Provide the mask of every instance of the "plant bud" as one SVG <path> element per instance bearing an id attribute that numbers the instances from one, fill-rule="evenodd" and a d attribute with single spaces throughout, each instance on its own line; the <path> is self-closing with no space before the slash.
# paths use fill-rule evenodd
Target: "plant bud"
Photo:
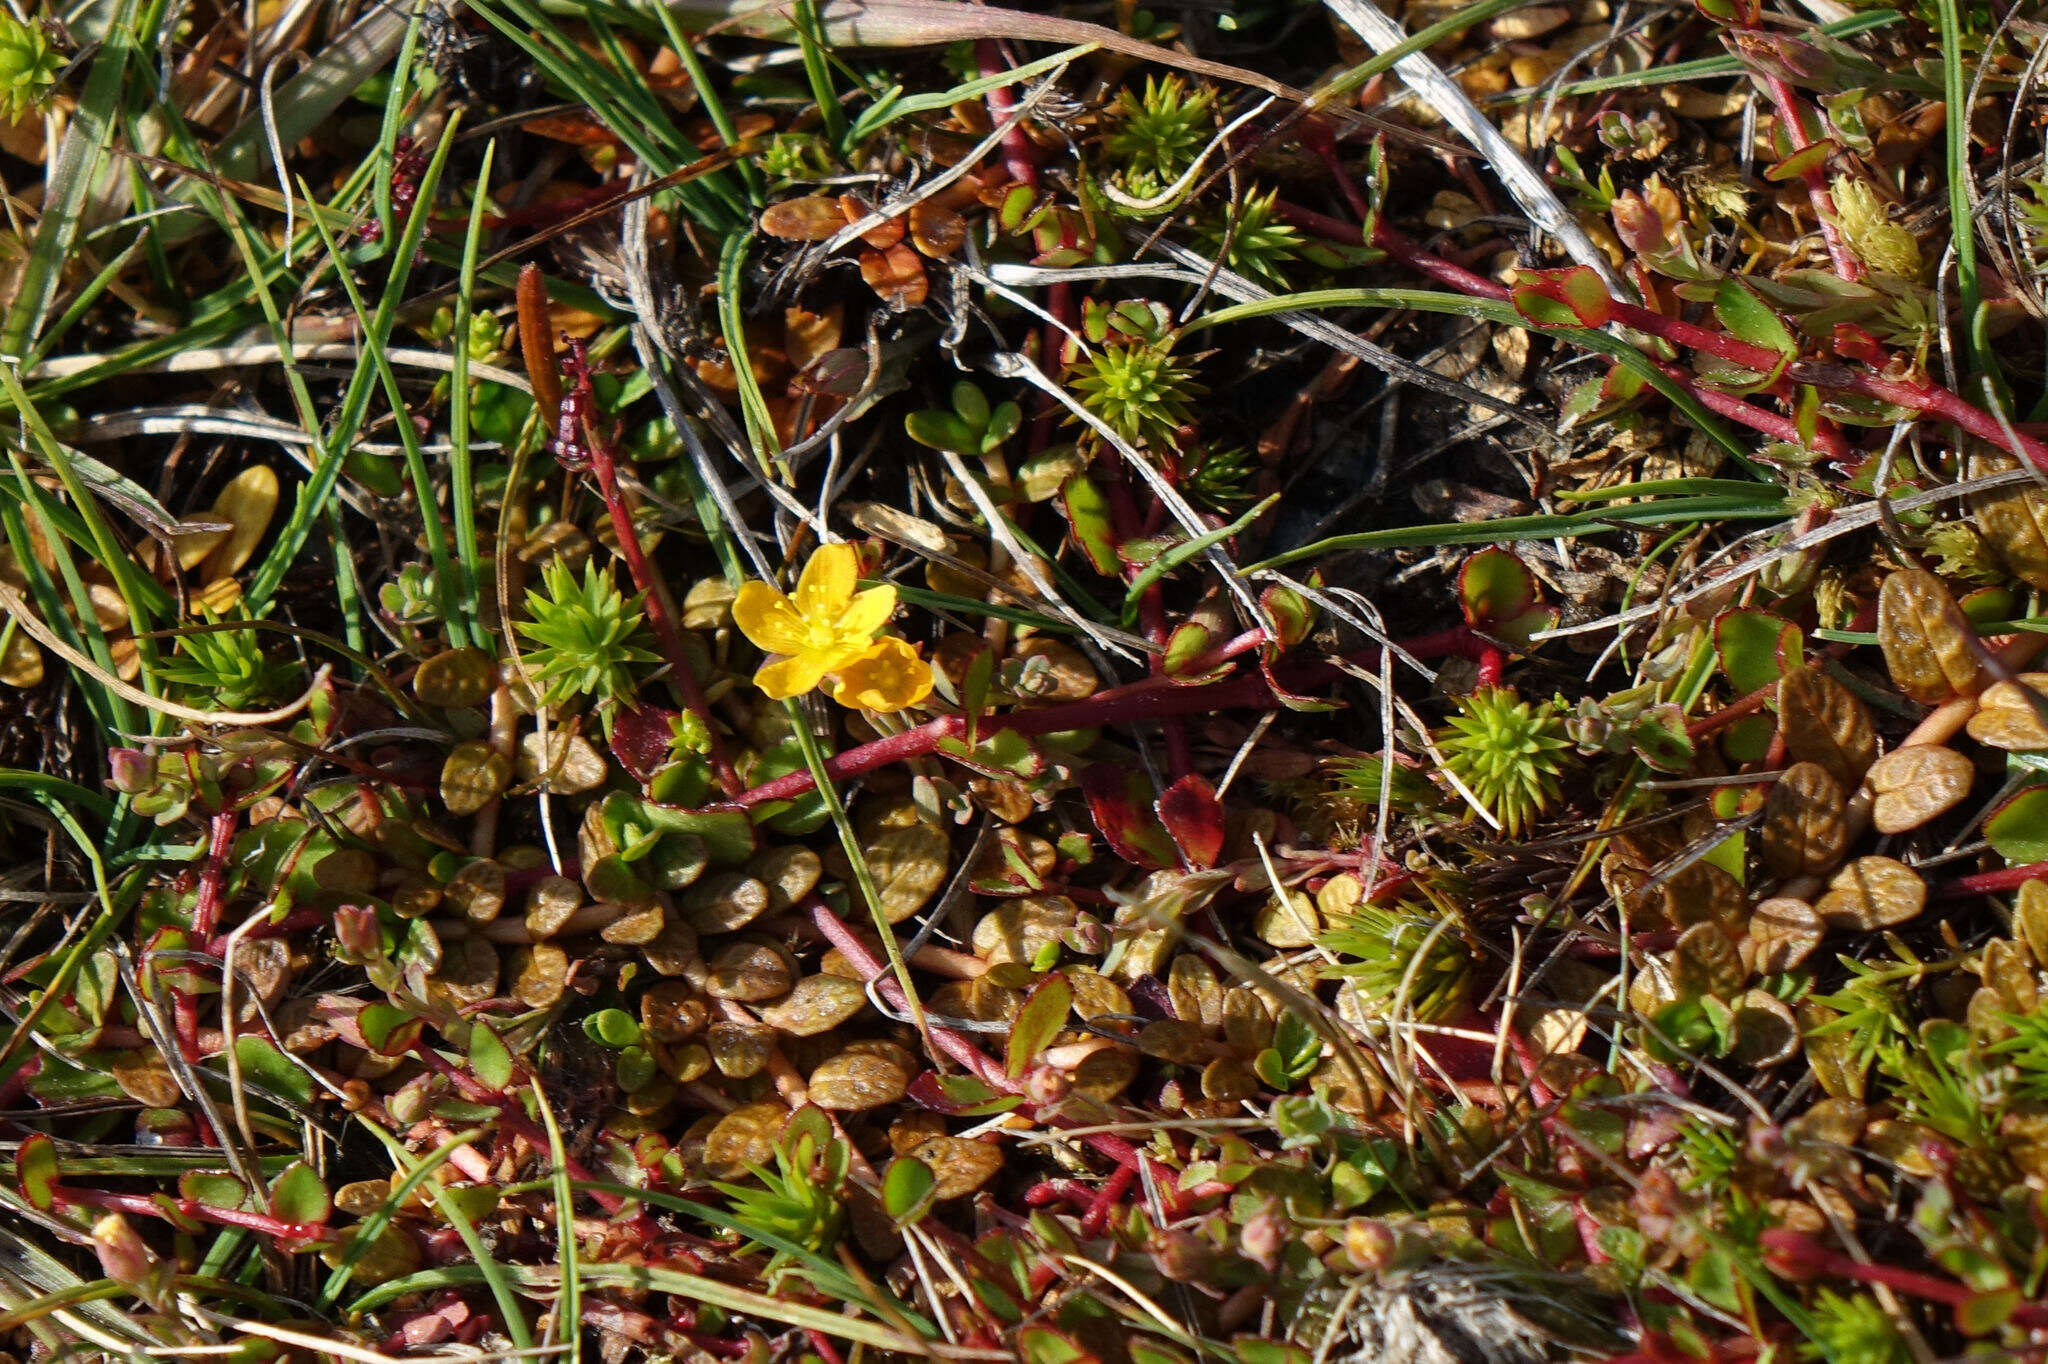
<path id="1" fill-rule="evenodd" d="M 334 922 L 338 954 L 344 961 L 359 962 L 382 956 L 382 938 L 375 911 L 367 906 L 343 905 L 336 909 Z"/>
<path id="2" fill-rule="evenodd" d="M 1240 1231 L 1240 1252 L 1269 1273 L 1277 1271 L 1281 1254 L 1289 1239 L 1290 1225 L 1277 1209 L 1269 1207 L 1260 1210 L 1247 1220 Z"/>
<path id="3" fill-rule="evenodd" d="M 156 769 L 155 758 L 141 750 L 130 748 L 115 748 L 109 751 L 110 776 L 108 783 L 112 788 L 125 794 L 136 795 L 148 790 L 154 782 Z"/>
<path id="4" fill-rule="evenodd" d="M 91 1233 L 93 1244 L 102 1268 L 107 1276 L 142 1296 L 154 1297 L 157 1257 L 121 1213 L 115 1212 L 104 1215 L 95 1222 Z"/>
<path id="5" fill-rule="evenodd" d="M 1343 1242 L 1346 1253 L 1361 1270 L 1379 1272 L 1393 1265 L 1398 1242 L 1395 1232 L 1382 1221 L 1365 1218 L 1351 1218 L 1344 1225 Z"/>
<path id="6" fill-rule="evenodd" d="M 1215 1267 L 1215 1252 L 1206 1240 L 1188 1231 L 1166 1228 L 1151 1238 L 1148 1248 L 1160 1273 L 1171 1281 L 1186 1283 L 1200 1282 L 1210 1277 Z"/>

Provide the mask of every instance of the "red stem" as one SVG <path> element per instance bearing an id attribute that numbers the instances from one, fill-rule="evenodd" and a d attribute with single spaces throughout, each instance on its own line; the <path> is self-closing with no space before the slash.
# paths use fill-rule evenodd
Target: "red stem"
<path id="1" fill-rule="evenodd" d="M 619 485 L 616 453 L 608 437 L 597 428 L 587 365 L 582 362 L 579 345 L 573 370 L 577 401 L 563 403 L 560 442 L 565 449 L 578 444 L 574 423 L 580 419 L 582 452 L 586 454 L 617 539 L 619 553 L 644 601 L 647 618 L 671 673 L 671 679 L 686 708 L 702 722 L 709 737 L 709 758 L 723 790 L 732 796 L 744 788 L 726 752 L 707 699 L 684 650 L 683 639 L 664 590 L 645 555 Z"/>
<path id="2" fill-rule="evenodd" d="M 219 1225 L 240 1227 L 274 1237 L 298 1240 L 328 1240 L 338 1234 L 321 1224 L 286 1222 L 262 1213 L 210 1206 L 189 1198 L 171 1199 L 168 1208 L 154 1196 L 58 1187 L 50 1191 L 58 1205 L 81 1206 L 171 1220 L 171 1208 L 186 1217 Z"/>
<path id="3" fill-rule="evenodd" d="M 1937 898 L 1947 899 L 1975 895 L 1997 894 L 2016 890 L 2027 881 L 2048 878 L 2048 862 L 2037 862 L 1962 877 L 1950 882 L 1937 892 Z"/>
<path id="4" fill-rule="evenodd" d="M 1035 188 L 1038 183 L 1038 148 L 1030 141 L 1021 120 L 1009 127 L 1001 139 L 1005 166 L 1012 178 L 1022 184 Z M 1010 69 L 995 38 L 976 39 L 974 50 L 979 73 L 985 77 L 999 75 Z M 987 93 L 986 102 L 992 120 L 998 127 L 1012 115 L 1016 107 L 1015 95 L 1009 87 L 996 87 Z"/>
<path id="5" fill-rule="evenodd" d="M 1822 167 L 1814 164 L 1802 171 L 1802 178 L 1828 250 L 1837 272 L 1844 280 L 1854 282 L 1862 276 L 1861 267 L 1842 239 L 1835 221 L 1835 210 Z M 1812 145 L 1798 107 L 1796 93 L 1787 81 L 1776 75 L 1767 75 L 1762 78 L 1796 153 Z"/>
<path id="6" fill-rule="evenodd" d="M 981 732 L 1005 729 L 1027 736 L 1230 709 L 1271 709 L 1282 704 L 1265 676 L 1253 674 L 1193 687 L 1151 679 L 1057 706 L 983 718 Z M 965 725 L 962 717 L 946 716 L 839 754 L 826 762 L 827 774 L 839 782 L 893 763 L 932 753 L 941 739 L 964 737 Z M 728 805 L 745 809 L 768 801 L 796 798 L 814 788 L 814 777 L 808 770 L 791 773 L 740 792 Z M 1401 646 L 1418 659 L 1472 653 L 1481 646 L 1466 626 L 1407 641 Z M 1278 681 L 1291 692 L 1324 684 L 1344 674 L 1336 663 L 1319 663 L 1285 671 Z M 1381 651 L 1375 646 L 1347 655 L 1349 663 L 1375 666 Z"/>

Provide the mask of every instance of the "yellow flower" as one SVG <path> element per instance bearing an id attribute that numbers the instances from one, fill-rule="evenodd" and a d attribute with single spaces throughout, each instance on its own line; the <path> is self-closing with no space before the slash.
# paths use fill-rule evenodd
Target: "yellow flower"
<path id="1" fill-rule="evenodd" d="M 835 702 L 847 707 L 876 712 L 893 712 L 921 703 L 933 689 L 932 669 L 907 641 L 887 635 L 877 640 L 866 652 L 838 669 L 830 692 Z"/>
<path id="2" fill-rule="evenodd" d="M 805 566 L 794 595 L 787 595 L 762 582 L 742 584 L 733 606 L 734 621 L 749 640 L 774 657 L 755 674 L 756 685 L 772 699 L 784 699 L 814 689 L 827 675 L 850 665 L 869 651 L 875 636 L 895 609 L 896 589 L 888 584 L 856 592 L 859 579 L 857 553 L 849 544 L 831 544 L 820 547 Z"/>

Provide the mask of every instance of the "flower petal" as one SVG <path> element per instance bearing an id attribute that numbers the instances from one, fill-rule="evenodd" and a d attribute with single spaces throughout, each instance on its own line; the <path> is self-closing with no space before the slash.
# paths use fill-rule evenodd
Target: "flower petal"
<path id="1" fill-rule="evenodd" d="M 778 659 L 765 665 L 755 673 L 755 684 L 769 698 L 779 700 L 802 694 L 816 687 L 825 675 L 824 660 L 816 654 L 808 653 Z"/>
<path id="2" fill-rule="evenodd" d="M 846 707 L 879 712 L 894 712 L 923 702 L 934 688 L 931 668 L 908 642 L 894 637 L 883 637 L 862 655 L 841 667 L 832 684 L 832 699 Z"/>
<path id="3" fill-rule="evenodd" d="M 747 639 L 767 653 L 796 654 L 805 646 L 807 639 L 803 621 L 796 608 L 785 595 L 765 583 L 751 581 L 741 585 L 732 606 L 732 612 L 735 623 Z"/>
<path id="4" fill-rule="evenodd" d="M 838 617 L 852 600 L 858 580 L 858 554 L 850 544 L 838 543 L 822 546 L 814 552 L 803 571 L 793 598 L 796 610 L 809 621 L 829 622 Z"/>
<path id="5" fill-rule="evenodd" d="M 889 583 L 864 590 L 853 596 L 835 622 L 837 631 L 844 636 L 856 636 L 865 639 L 872 637 L 889 619 L 896 606 L 896 588 Z"/>

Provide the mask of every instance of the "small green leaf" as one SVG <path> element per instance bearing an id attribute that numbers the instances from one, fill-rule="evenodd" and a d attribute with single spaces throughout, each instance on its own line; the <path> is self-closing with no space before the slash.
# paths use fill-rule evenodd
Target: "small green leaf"
<path id="1" fill-rule="evenodd" d="M 1956 1303 L 1954 1311 L 1957 1329 L 1965 1335 L 1974 1337 L 1989 1334 L 2004 1327 L 2023 1300 L 2023 1296 L 2017 1288 L 2007 1287 L 1972 1294 Z"/>
<path id="2" fill-rule="evenodd" d="M 16 1179 L 22 1194 L 38 1210 L 47 1212 L 54 1208 L 60 1175 L 55 1146 L 49 1136 L 38 1133 L 25 1138 L 16 1151 Z"/>
<path id="3" fill-rule="evenodd" d="M 632 1015 L 619 1008 L 607 1008 L 592 1014 L 583 1021 L 583 1029 L 587 1037 L 603 1046 L 616 1050 L 636 1045 L 641 1039 L 641 1028 Z"/>
<path id="4" fill-rule="evenodd" d="M 1457 589 L 1461 608 L 1468 624 L 1483 627 L 1518 617 L 1537 603 L 1537 588 L 1534 575 L 1517 555 L 1497 547 L 1489 547 L 1469 556 L 1459 571 Z"/>
<path id="5" fill-rule="evenodd" d="M 1789 328 L 1759 295 L 1734 275 L 1723 279 L 1716 291 L 1714 305 L 1716 317 L 1731 335 L 1749 344 L 1775 351 L 1786 361 L 1797 354 L 1797 342 Z"/>
<path id="6" fill-rule="evenodd" d="M 1063 975 L 1052 975 L 1033 987 L 1014 1021 L 1006 1052 L 1006 1071 L 1012 1077 L 1021 1076 L 1037 1056 L 1050 1043 L 1064 1025 L 1073 1002 L 1073 991 Z"/>
<path id="7" fill-rule="evenodd" d="M 1103 576 L 1121 577 L 1122 566 L 1111 525 L 1109 505 L 1103 492 L 1083 473 L 1069 479 L 1062 490 L 1061 501 L 1072 526 L 1075 543 L 1092 567 Z"/>
<path id="8" fill-rule="evenodd" d="M 370 1050 L 386 1056 L 398 1055 L 410 1050 L 423 1028 L 423 1021 L 389 1003 L 372 1003 L 365 1006 L 357 1016 L 357 1026 Z"/>
<path id="9" fill-rule="evenodd" d="M 1714 641 L 1721 668 L 1738 693 L 1746 695 L 1776 682 L 1787 672 L 1799 666 L 1803 656 L 1802 634 L 1794 624 L 1770 613 L 1750 610 L 1723 611 L 1714 621 Z"/>
<path id="10" fill-rule="evenodd" d="M 2048 786 L 2036 786 L 2022 790 L 2001 804 L 1985 823 L 1984 832 L 1993 849 L 2010 863 L 2025 864 L 2048 861 Z"/>
<path id="11" fill-rule="evenodd" d="M 500 1037 L 487 1025 L 481 1022 L 472 1023 L 468 1046 L 468 1058 L 472 1072 L 479 1081 L 494 1090 L 504 1090 L 511 1082 L 515 1071 L 512 1054 Z"/>
<path id="12" fill-rule="evenodd" d="M 236 1060 L 244 1074 L 271 1091 L 301 1105 L 310 1104 L 314 1090 L 313 1078 L 276 1047 L 268 1038 L 244 1033 L 236 1035 Z"/>
<path id="13" fill-rule="evenodd" d="M 921 445 L 966 456 L 978 455 L 979 451 L 979 437 L 959 416 L 935 409 L 927 409 L 907 414 L 905 418 L 905 433 Z"/>
<path id="14" fill-rule="evenodd" d="M 962 422 L 978 437 L 986 430 L 990 421 L 990 408 L 986 397 L 976 385 L 965 379 L 955 384 L 951 392 L 951 399 L 954 411 Z"/>
<path id="15" fill-rule="evenodd" d="M 332 1203 L 327 1188 L 313 1168 L 303 1161 L 294 1161 L 273 1183 L 270 1193 L 270 1214 L 281 1221 L 303 1224 L 324 1224 L 332 1213 Z"/>
<path id="16" fill-rule="evenodd" d="M 898 1158 L 890 1164 L 884 1178 L 882 1194 L 884 1208 L 899 1227 L 911 1225 L 921 1220 L 931 1205 L 937 1184 L 936 1174 L 921 1161 L 907 1155 Z"/>
<path id="17" fill-rule="evenodd" d="M 236 1211 L 256 1211 L 255 1198 L 241 1180 L 229 1174 L 200 1171 L 192 1171 L 180 1176 L 178 1190 L 181 1197 L 208 1208 Z"/>

